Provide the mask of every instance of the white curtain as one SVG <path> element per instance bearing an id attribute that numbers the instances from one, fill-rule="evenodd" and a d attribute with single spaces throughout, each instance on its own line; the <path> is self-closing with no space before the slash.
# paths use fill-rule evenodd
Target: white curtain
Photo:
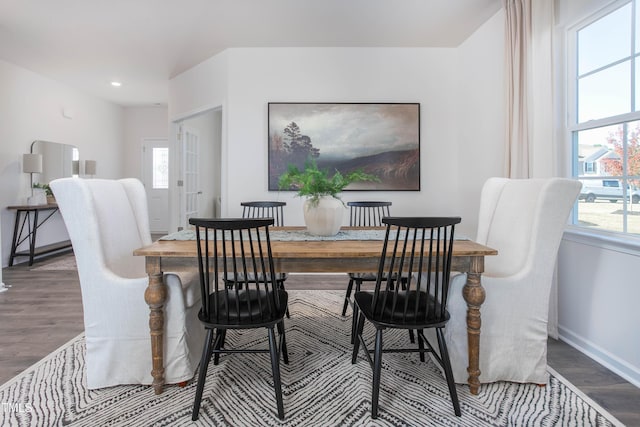
<path id="1" fill-rule="evenodd" d="M 554 99 L 554 31 L 555 21 L 553 0 L 502 0 L 506 18 L 505 25 L 506 109 L 507 113 L 506 124 L 505 176 L 512 178 L 540 178 L 556 176 L 560 173 L 557 157 L 558 148 L 554 136 L 554 118 L 556 114 Z M 554 274 L 549 308 L 549 334 L 557 339 L 557 288 Z"/>
<path id="2" fill-rule="evenodd" d="M 556 159 L 556 147 L 554 143 L 554 64 L 553 57 L 554 9 L 553 0 L 503 0 L 506 18 L 505 27 L 505 51 L 507 111 L 506 134 L 505 176 L 512 178 L 550 177 L 558 174 Z"/>

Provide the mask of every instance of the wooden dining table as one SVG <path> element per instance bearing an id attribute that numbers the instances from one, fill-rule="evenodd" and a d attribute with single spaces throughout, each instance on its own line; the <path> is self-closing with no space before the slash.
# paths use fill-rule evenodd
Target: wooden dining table
<path id="1" fill-rule="evenodd" d="M 298 241 L 294 240 L 275 240 L 271 238 L 271 245 L 275 268 L 290 273 L 316 273 L 373 272 L 377 270 L 383 243 L 381 239 L 325 240 Z M 156 394 L 162 393 L 164 384 L 163 338 L 164 334 L 164 305 L 168 291 L 163 281 L 163 272 L 194 271 L 197 267 L 197 244 L 195 240 L 166 240 L 160 239 L 147 246 L 134 250 L 134 255 L 145 257 L 149 282 L 144 297 L 150 309 L 149 323 L 152 349 L 152 368 L 153 386 Z M 452 270 L 467 273 L 467 282 L 463 289 L 463 296 L 468 306 L 467 317 L 468 352 L 468 383 L 472 394 L 479 394 L 479 345 L 481 329 L 481 316 L 480 309 L 485 297 L 485 291 L 481 285 L 481 275 L 484 270 L 484 257 L 498 255 L 496 250 L 470 240 L 456 239 L 453 246 Z M 272 227 L 271 231 L 298 232 L 305 227 Z M 358 229 L 346 226 L 343 230 L 351 231 Z"/>

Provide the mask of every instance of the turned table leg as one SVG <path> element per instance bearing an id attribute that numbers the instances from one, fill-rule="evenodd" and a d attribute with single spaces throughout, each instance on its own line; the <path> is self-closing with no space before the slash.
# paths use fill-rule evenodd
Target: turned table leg
<path id="1" fill-rule="evenodd" d="M 481 320 L 480 307 L 485 299 L 485 291 L 481 285 L 481 274 L 484 269 L 484 257 L 472 257 L 470 270 L 467 276 L 467 282 L 463 289 L 463 296 L 468 305 L 467 318 L 468 354 L 469 364 L 467 370 L 469 374 L 468 382 L 470 387 L 471 394 L 478 395 L 480 384 L 479 378 L 480 374 L 479 363 L 480 334 L 481 330 Z"/>
<path id="2" fill-rule="evenodd" d="M 155 257 L 149 257 L 146 261 L 146 267 L 149 278 L 149 283 L 144 295 L 146 303 L 148 304 L 150 309 L 149 324 L 151 341 L 152 363 L 152 369 L 151 374 L 153 378 L 153 384 L 155 394 L 162 394 L 164 383 L 163 337 L 164 339 L 164 304 L 166 300 L 167 290 L 163 280 L 163 275 L 160 264 L 160 259 Z"/>

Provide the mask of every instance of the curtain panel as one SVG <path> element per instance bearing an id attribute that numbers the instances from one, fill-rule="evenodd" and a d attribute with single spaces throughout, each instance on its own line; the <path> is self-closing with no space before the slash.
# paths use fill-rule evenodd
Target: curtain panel
<path id="1" fill-rule="evenodd" d="M 555 130 L 554 120 L 557 110 L 554 104 L 554 75 L 555 71 L 554 56 L 554 39 L 555 17 L 553 0 L 502 0 L 505 13 L 505 62 L 506 90 L 505 167 L 505 176 L 511 178 L 542 178 L 558 176 L 560 172 L 558 161 L 558 142 L 555 137 Z M 557 293 L 556 273 L 554 278 L 550 296 L 548 326 L 549 335 L 558 338 Z"/>

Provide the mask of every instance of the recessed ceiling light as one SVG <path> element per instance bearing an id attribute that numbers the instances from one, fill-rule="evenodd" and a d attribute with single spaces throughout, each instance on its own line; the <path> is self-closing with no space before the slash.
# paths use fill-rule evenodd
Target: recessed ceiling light
<path id="1" fill-rule="evenodd" d="M 121 82 L 115 81 L 111 81 L 111 85 L 115 87 L 119 87 L 123 84 Z"/>

